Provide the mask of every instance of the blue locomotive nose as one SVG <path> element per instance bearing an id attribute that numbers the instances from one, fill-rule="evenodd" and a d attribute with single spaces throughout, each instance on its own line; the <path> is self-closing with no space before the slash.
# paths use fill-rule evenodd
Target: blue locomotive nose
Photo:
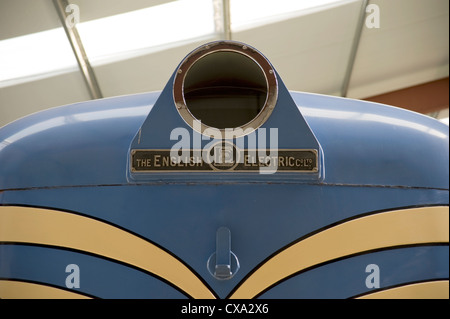
<path id="1" fill-rule="evenodd" d="M 0 128 L 0 298 L 273 298 L 448 298 L 449 259 L 448 126 L 426 116 L 385 105 L 329 96 L 289 91 L 274 67 L 262 53 L 246 44 L 233 41 L 218 41 L 203 45 L 188 54 L 175 69 L 162 91 L 97 100 L 59 107 L 31 115 Z"/>

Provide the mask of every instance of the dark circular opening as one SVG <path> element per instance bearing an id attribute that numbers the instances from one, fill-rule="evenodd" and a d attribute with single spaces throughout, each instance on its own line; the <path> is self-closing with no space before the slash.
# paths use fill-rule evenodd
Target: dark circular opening
<path id="1" fill-rule="evenodd" d="M 208 126 L 220 129 L 241 127 L 256 118 L 265 105 L 268 93 L 267 80 L 260 66 L 255 61 L 243 54 L 231 51 L 219 51 L 208 54 L 196 61 L 187 72 L 184 79 L 183 90 L 186 106 L 192 116 Z"/>

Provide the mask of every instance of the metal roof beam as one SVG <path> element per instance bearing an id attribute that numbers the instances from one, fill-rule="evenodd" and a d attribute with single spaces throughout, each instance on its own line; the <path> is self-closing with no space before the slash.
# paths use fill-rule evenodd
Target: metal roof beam
<path id="1" fill-rule="evenodd" d="M 362 0 L 358 23 L 357 24 L 353 41 L 347 66 L 341 89 L 341 96 L 346 97 L 348 93 L 348 89 L 357 53 L 362 32 L 364 26 L 366 15 L 366 8 L 368 4 L 369 0 Z"/>
<path id="2" fill-rule="evenodd" d="M 226 40 L 232 40 L 231 30 L 230 11 L 230 0 L 213 0 L 214 12 L 214 16 L 215 28 L 216 32 L 222 36 Z"/>
<path id="3" fill-rule="evenodd" d="M 55 7 L 60 19 L 67 36 L 70 43 L 79 66 L 87 87 L 90 95 L 92 99 L 97 99 L 103 97 L 98 83 L 93 70 L 90 64 L 80 37 L 75 24 L 72 26 L 68 26 L 66 22 L 69 16 L 66 13 L 66 9 L 69 5 L 68 0 L 53 0 Z"/>

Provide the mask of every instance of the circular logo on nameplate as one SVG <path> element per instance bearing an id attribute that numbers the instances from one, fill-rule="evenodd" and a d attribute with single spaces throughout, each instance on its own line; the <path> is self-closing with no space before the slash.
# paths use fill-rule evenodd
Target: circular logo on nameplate
<path id="1" fill-rule="evenodd" d="M 238 164 L 240 159 L 239 156 L 239 151 L 233 143 L 226 141 L 221 141 L 211 146 L 207 153 L 208 157 L 208 163 L 213 170 L 233 170 Z"/>

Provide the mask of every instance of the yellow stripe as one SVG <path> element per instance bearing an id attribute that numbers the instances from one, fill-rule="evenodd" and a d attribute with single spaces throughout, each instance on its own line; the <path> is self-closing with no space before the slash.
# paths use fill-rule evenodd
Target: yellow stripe
<path id="1" fill-rule="evenodd" d="M 421 283 L 411 284 L 381 291 L 362 296 L 356 299 L 449 299 L 449 280 L 443 280 L 441 281 L 425 282 Z"/>
<path id="2" fill-rule="evenodd" d="M 286 277 L 309 267 L 338 258 L 362 252 L 376 249 L 403 245 L 444 242 L 449 243 L 449 207 L 426 207 L 422 208 L 408 209 L 376 214 L 352 220 L 325 230 L 301 241 L 287 248 L 271 258 L 258 269 L 232 294 L 231 298 L 245 299 L 254 297 L 262 291 Z"/>
<path id="3" fill-rule="evenodd" d="M 92 299 L 88 297 L 75 292 L 68 291 L 61 289 L 44 285 L 19 281 L 14 281 L 0 280 L 0 298 L 5 299 Z"/>
<path id="4" fill-rule="evenodd" d="M 116 227 L 93 219 L 74 214 L 54 210 L 23 207 L 11 207 L 5 206 L 0 208 L 0 241 L 8 242 L 31 243 L 71 248 L 103 256 L 132 265 L 157 275 L 170 282 L 194 298 L 214 298 L 213 294 L 193 272 L 178 260 L 168 253 L 154 245 L 142 239 Z"/>

